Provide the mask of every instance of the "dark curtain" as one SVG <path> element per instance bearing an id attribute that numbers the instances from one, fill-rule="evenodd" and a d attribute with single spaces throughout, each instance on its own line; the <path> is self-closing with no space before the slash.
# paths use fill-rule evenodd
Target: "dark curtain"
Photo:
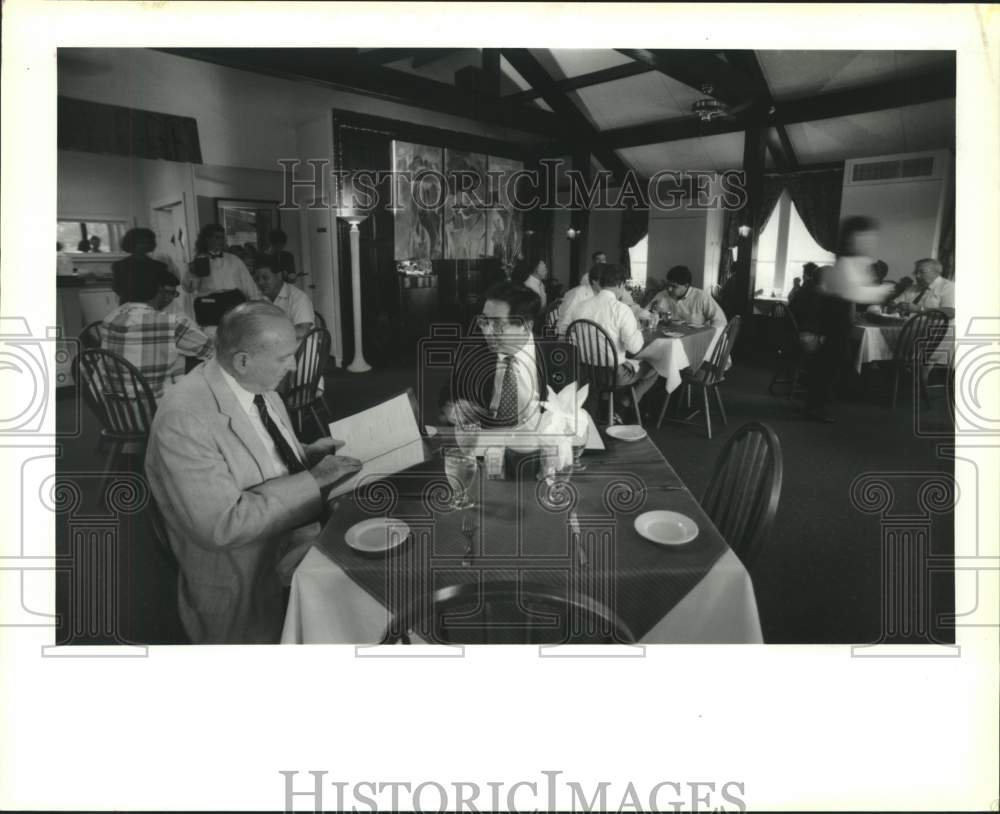
<path id="1" fill-rule="evenodd" d="M 620 237 L 620 262 L 631 278 L 629 251 L 648 235 L 649 209 L 644 207 L 638 208 L 629 205 L 622 214 Z"/>
<path id="2" fill-rule="evenodd" d="M 745 208 L 738 210 L 727 210 L 724 219 L 718 280 L 720 288 L 725 286 L 733 272 L 734 259 L 732 255 L 732 249 L 737 247 L 739 238 L 738 231 L 739 227 L 748 216 Z M 780 176 L 764 176 L 761 194 L 761 218 L 758 235 L 762 232 L 768 223 L 784 188 L 784 178 Z"/>
<path id="3" fill-rule="evenodd" d="M 197 121 L 193 118 L 102 104 L 59 96 L 57 110 L 57 142 L 60 149 L 202 164 Z"/>
<path id="4" fill-rule="evenodd" d="M 835 253 L 839 221 L 843 180 L 843 168 L 819 172 L 807 172 L 783 176 L 793 202 L 812 238 L 826 251 Z"/>
<path id="5" fill-rule="evenodd" d="M 954 181 L 952 181 L 948 191 L 937 256 L 943 267 L 943 276 L 951 280 L 955 280 L 955 210 Z"/>

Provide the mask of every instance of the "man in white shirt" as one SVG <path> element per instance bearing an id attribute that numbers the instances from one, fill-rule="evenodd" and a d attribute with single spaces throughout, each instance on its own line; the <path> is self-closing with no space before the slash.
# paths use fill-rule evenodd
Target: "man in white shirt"
<path id="1" fill-rule="evenodd" d="M 943 312 L 952 320 L 955 315 L 955 284 L 941 276 L 942 266 L 939 261 L 926 257 L 915 264 L 914 275 L 917 284 L 906 293 L 910 296 L 899 297 L 891 303 L 903 314 L 913 314 L 935 309 Z"/>
<path id="2" fill-rule="evenodd" d="M 304 447 L 295 437 L 288 414 L 274 390 L 285 374 L 294 368 L 298 343 L 292 323 L 278 307 L 261 301 L 240 304 L 223 316 L 216 335 L 216 357 L 195 369 L 162 399 L 152 425 L 145 470 L 180 569 L 177 603 L 184 628 L 193 643 L 278 643 L 284 616 L 282 586 L 290 581 L 291 571 L 317 536 L 325 496 L 335 484 L 361 469 L 361 461 L 333 455 L 340 442 L 326 437 Z"/>
<path id="3" fill-rule="evenodd" d="M 593 253 L 592 258 L 593 264 L 590 270 L 579 279 L 578 285 L 590 285 L 595 287 L 595 290 L 600 290 L 600 273 L 602 268 L 607 265 L 607 258 L 606 254 L 603 250 L 599 250 Z M 623 290 L 621 301 L 632 310 L 634 314 L 640 310 L 640 306 L 635 301 L 627 288 Z"/>
<path id="4" fill-rule="evenodd" d="M 659 293 L 649 305 L 649 309 L 668 315 L 671 320 L 686 322 L 694 326 L 709 324 L 717 328 L 725 327 L 727 322 L 724 312 L 711 295 L 699 289 L 692 287 L 692 272 L 685 266 L 678 264 L 667 271 L 665 290 Z"/>
<path id="5" fill-rule="evenodd" d="M 644 346 L 644 338 L 634 313 L 622 300 L 626 275 L 622 266 L 606 265 L 601 268 L 600 277 L 601 290 L 593 297 L 575 306 L 573 313 L 573 320 L 589 320 L 599 325 L 606 332 L 616 349 L 619 365 L 616 375 L 616 384 L 635 387 L 636 398 L 640 400 L 657 379 L 657 373 L 648 362 L 626 357 L 637 354 Z M 592 360 L 585 358 L 585 349 L 580 346 L 581 362 L 585 364 L 604 363 L 603 359 Z"/>
<path id="6" fill-rule="evenodd" d="M 276 259 L 270 255 L 261 255 L 257 259 L 253 277 L 264 298 L 279 307 L 291 320 L 295 328 L 297 337 L 301 339 L 312 327 L 315 319 L 312 305 L 307 295 L 295 286 L 285 281 Z"/>
<path id="7" fill-rule="evenodd" d="M 544 281 L 548 276 L 549 272 L 547 265 L 544 260 L 539 260 L 535 267 L 525 280 L 524 285 L 536 293 L 540 299 L 540 311 L 544 311 L 547 304 L 547 293 L 545 288 Z"/>
<path id="8" fill-rule="evenodd" d="M 260 291 L 242 260 L 230 252 L 226 251 L 226 236 L 224 228 L 218 224 L 209 224 L 202 229 L 196 242 L 196 255 L 182 281 L 183 288 L 189 294 L 192 305 L 191 317 L 194 318 L 193 301 L 200 297 L 222 291 L 238 290 L 249 300 L 259 299 Z"/>
<path id="9" fill-rule="evenodd" d="M 590 274 L 584 276 L 586 281 L 568 291 L 559 306 L 559 315 L 557 323 L 557 336 L 563 337 L 569 325 L 573 320 L 577 305 L 593 298 L 600 290 L 599 267 L 595 267 Z"/>

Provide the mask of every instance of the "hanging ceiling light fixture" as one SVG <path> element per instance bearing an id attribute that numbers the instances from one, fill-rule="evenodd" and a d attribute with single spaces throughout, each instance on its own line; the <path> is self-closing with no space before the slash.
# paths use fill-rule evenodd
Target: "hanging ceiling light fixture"
<path id="1" fill-rule="evenodd" d="M 693 114 L 697 116 L 702 123 L 706 123 L 725 116 L 729 114 L 729 109 L 727 105 L 711 96 L 714 87 L 705 84 L 702 88 L 702 92 L 706 94 L 706 98 L 700 99 L 693 104 L 691 109 Z"/>

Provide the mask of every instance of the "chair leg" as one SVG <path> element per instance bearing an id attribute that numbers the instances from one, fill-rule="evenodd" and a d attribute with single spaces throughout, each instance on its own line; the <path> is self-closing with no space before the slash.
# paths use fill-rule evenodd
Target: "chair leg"
<path id="1" fill-rule="evenodd" d="M 101 485 L 101 491 L 102 495 L 107 489 L 110 479 L 110 473 L 112 472 L 124 446 L 120 441 L 109 441 L 110 449 L 106 458 Z"/>
<path id="2" fill-rule="evenodd" d="M 667 392 L 661 409 L 656 427 L 658 430 L 661 426 L 673 395 L 673 392 Z"/>
<path id="3" fill-rule="evenodd" d="M 892 407 L 894 410 L 897 404 L 897 400 L 899 377 L 899 368 L 895 367 L 893 373 L 892 398 Z"/>
<path id="4" fill-rule="evenodd" d="M 708 394 L 708 387 L 702 388 L 703 396 L 703 400 L 705 413 L 707 434 L 708 439 L 711 440 L 712 436 L 711 418 Z"/>
<path id="5" fill-rule="evenodd" d="M 636 416 L 637 424 L 642 427 L 642 421 L 639 401 L 636 395 L 636 391 L 633 385 L 630 390 L 633 406 Z"/>
<path id="6" fill-rule="evenodd" d="M 717 386 L 713 387 L 713 389 L 718 405 L 723 425 L 728 427 L 728 422 L 721 395 L 721 392 Z"/>
<path id="7" fill-rule="evenodd" d="M 607 391 L 608 403 L 608 419 L 607 426 L 610 427 L 614 425 L 614 395 L 613 391 Z"/>
<path id="8" fill-rule="evenodd" d="M 687 409 L 690 411 L 692 407 L 692 385 L 688 384 L 686 393 L 687 403 Z"/>

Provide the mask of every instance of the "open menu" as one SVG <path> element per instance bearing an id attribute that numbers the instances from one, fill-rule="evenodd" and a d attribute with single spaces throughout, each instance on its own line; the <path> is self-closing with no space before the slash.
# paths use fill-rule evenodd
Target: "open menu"
<path id="1" fill-rule="evenodd" d="M 331 436 L 346 443 L 337 454 L 353 457 L 362 461 L 362 469 L 352 477 L 335 487 L 330 493 L 331 497 L 351 492 L 363 479 L 390 476 L 425 461 L 424 447 L 409 394 L 404 393 L 376 406 L 329 424 Z"/>

